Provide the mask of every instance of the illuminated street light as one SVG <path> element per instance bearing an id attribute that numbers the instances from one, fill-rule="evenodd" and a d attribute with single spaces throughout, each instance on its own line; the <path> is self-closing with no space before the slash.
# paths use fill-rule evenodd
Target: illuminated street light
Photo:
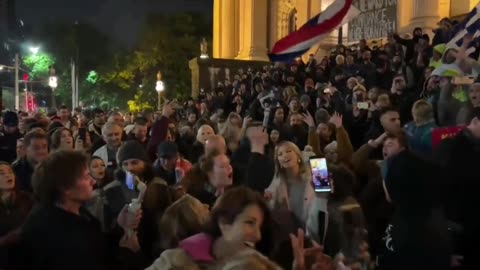
<path id="1" fill-rule="evenodd" d="M 32 54 L 35 55 L 38 53 L 40 48 L 38 46 L 36 47 L 30 47 L 29 49 Z"/>
<path id="2" fill-rule="evenodd" d="M 165 86 L 163 81 L 162 80 L 162 75 L 160 71 L 158 71 L 157 75 L 157 79 L 156 86 L 155 88 L 158 94 L 158 104 L 157 106 L 159 111 L 161 108 L 161 104 L 162 94 L 165 89 Z"/>
<path id="3" fill-rule="evenodd" d="M 52 92 L 52 96 L 51 94 L 52 102 L 52 107 L 55 108 L 56 108 L 55 90 L 58 86 L 58 81 L 56 76 L 55 75 L 55 69 L 52 67 L 50 67 L 50 73 L 49 82 L 48 84 L 50 88 L 51 86 Z"/>
<path id="4" fill-rule="evenodd" d="M 52 89 L 53 92 L 58 86 L 57 77 L 55 76 L 50 76 L 49 79 L 49 85 Z"/>

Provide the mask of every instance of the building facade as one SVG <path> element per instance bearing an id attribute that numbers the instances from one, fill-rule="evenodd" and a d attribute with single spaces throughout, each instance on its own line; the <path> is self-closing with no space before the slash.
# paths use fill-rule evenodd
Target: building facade
<path id="1" fill-rule="evenodd" d="M 225 59 L 268 61 L 267 53 L 277 41 L 302 25 L 311 18 L 327 8 L 334 0 L 214 0 L 213 58 Z M 361 6 L 365 9 L 376 4 L 395 7 L 392 20 L 397 33 L 411 33 L 414 27 L 421 27 L 429 33 L 437 27 L 437 22 L 443 17 L 454 17 L 468 13 L 477 4 L 479 0 L 354 0 L 356 7 Z M 339 40 L 338 33 L 342 33 L 342 41 L 348 43 L 348 24 L 339 31 L 332 32 L 330 36 L 306 55 L 313 53 L 321 56 L 323 51 L 337 44 Z"/>

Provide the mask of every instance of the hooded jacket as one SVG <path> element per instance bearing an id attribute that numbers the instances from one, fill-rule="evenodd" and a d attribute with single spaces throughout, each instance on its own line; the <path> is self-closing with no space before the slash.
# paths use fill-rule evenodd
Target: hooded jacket
<path id="1" fill-rule="evenodd" d="M 385 243 L 385 252 L 381 261 L 382 269 L 450 269 L 451 244 L 448 235 L 448 228 L 438 196 L 442 193 L 437 188 L 442 186 L 435 176 L 436 166 L 420 158 L 408 151 L 403 151 L 387 161 L 387 170 L 384 184 L 395 210 L 390 224 L 387 228 L 384 239 Z"/>

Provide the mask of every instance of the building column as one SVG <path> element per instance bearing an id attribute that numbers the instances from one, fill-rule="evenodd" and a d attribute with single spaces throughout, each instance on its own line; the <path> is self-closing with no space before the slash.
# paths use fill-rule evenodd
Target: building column
<path id="1" fill-rule="evenodd" d="M 267 44 L 268 24 L 267 19 L 268 9 L 267 0 L 240 0 L 240 52 L 236 59 L 247 60 L 268 61 L 267 52 Z"/>
<path id="2" fill-rule="evenodd" d="M 437 24 L 440 19 L 440 5 L 438 0 L 415 0 L 413 4 L 413 15 L 410 21 L 410 28 L 412 29 L 416 27 L 420 27 L 424 29 L 424 32 L 430 34 L 433 29 L 437 28 Z"/>
<path id="3" fill-rule="evenodd" d="M 220 58 L 221 54 L 221 37 L 221 15 L 222 11 L 221 8 L 221 4 L 222 0 L 214 0 L 213 22 L 213 35 L 212 54 L 213 58 Z"/>
<path id="4" fill-rule="evenodd" d="M 236 56 L 235 47 L 235 23 L 236 9 L 235 0 L 221 0 L 221 8 L 222 12 L 221 19 L 221 37 L 220 58 L 228 59 L 232 59 Z"/>
<path id="5" fill-rule="evenodd" d="M 214 21 L 213 34 L 214 38 L 213 45 L 213 57 L 216 58 L 232 59 L 236 56 L 235 45 L 235 28 L 236 6 L 236 0 L 214 0 Z"/>

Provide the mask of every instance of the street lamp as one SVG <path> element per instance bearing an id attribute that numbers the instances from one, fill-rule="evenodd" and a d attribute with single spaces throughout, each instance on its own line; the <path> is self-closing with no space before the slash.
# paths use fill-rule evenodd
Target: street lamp
<path id="1" fill-rule="evenodd" d="M 40 48 L 37 46 L 36 47 L 34 46 L 35 47 L 30 47 L 29 49 L 32 54 L 35 55 L 38 53 Z"/>
<path id="2" fill-rule="evenodd" d="M 162 78 L 161 72 L 159 70 L 157 74 L 157 79 L 156 86 L 155 88 L 158 94 L 158 110 L 162 109 L 161 108 L 161 100 L 162 94 L 165 89 L 165 87 L 163 81 L 161 80 Z"/>
<path id="3" fill-rule="evenodd" d="M 55 108 L 56 108 L 55 90 L 57 88 L 58 84 L 57 78 L 55 75 L 55 69 L 52 67 L 50 67 L 50 74 L 49 81 L 48 85 L 52 88 L 52 96 L 51 94 L 52 102 L 52 107 Z"/>

